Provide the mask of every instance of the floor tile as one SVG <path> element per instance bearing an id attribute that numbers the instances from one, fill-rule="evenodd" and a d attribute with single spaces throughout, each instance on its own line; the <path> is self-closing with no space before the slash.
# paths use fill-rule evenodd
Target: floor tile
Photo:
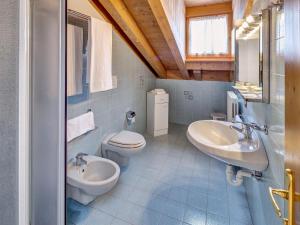
<path id="1" fill-rule="evenodd" d="M 141 206 L 146 207 L 151 200 L 152 196 L 152 192 L 148 191 L 146 191 L 138 189 L 134 189 L 129 195 L 127 200 L 132 203 L 134 203 Z"/>
<path id="2" fill-rule="evenodd" d="M 185 207 L 184 205 L 174 201 L 167 201 L 164 203 L 164 207 L 161 211 L 161 213 L 166 215 L 172 218 L 182 221 L 182 220 L 184 216 L 185 211 Z"/>
<path id="3" fill-rule="evenodd" d="M 130 224 L 124 221 L 117 218 L 114 218 L 111 224 L 112 225 L 130 225 Z"/>
<path id="4" fill-rule="evenodd" d="M 190 206 L 190 207 L 197 208 L 199 210 L 201 210 L 206 211 L 207 205 L 207 197 L 205 193 L 198 192 L 194 190 L 190 192 L 189 192 L 186 204 Z"/>
<path id="5" fill-rule="evenodd" d="M 125 221 L 126 222 L 131 223 L 131 216 L 133 215 L 131 215 L 134 204 L 129 202 L 123 202 L 122 207 L 118 209 L 118 210 L 115 216 L 120 219 Z"/>
<path id="6" fill-rule="evenodd" d="M 179 225 L 252 225 L 248 204 L 244 186 L 234 187 L 227 184 L 225 174 L 225 165 L 221 162 L 211 158 L 198 150 L 186 140 L 186 126 L 176 125 L 171 124 L 169 135 L 154 138 L 146 134 L 147 146 L 140 154 L 133 155 L 126 170 L 122 171 L 120 178 L 115 188 L 106 194 L 99 197 L 88 206 L 84 206 L 78 203 L 76 207 L 69 204 L 67 205 L 73 209 L 68 210 L 68 216 L 74 225 Z"/>
<path id="7" fill-rule="evenodd" d="M 91 203 L 91 207 L 102 211 L 113 216 L 115 216 L 117 212 L 123 205 L 124 201 L 120 199 L 110 195 L 105 195 L 97 198 L 95 201 Z"/>
<path id="8" fill-rule="evenodd" d="M 207 212 L 210 213 L 224 217 L 229 218 L 229 206 L 227 201 L 225 200 L 221 200 L 216 198 L 210 197 L 208 197 L 208 199 Z"/>
<path id="9" fill-rule="evenodd" d="M 180 203 L 185 203 L 187 199 L 188 193 L 189 192 L 185 189 L 177 187 L 170 189 L 169 199 L 176 201 Z"/>
<path id="10" fill-rule="evenodd" d="M 207 220 L 206 225 L 229 225 L 229 219 L 228 217 L 224 217 L 217 215 L 208 213 L 207 216 Z"/>
<path id="11" fill-rule="evenodd" d="M 173 218 L 172 218 L 168 216 L 162 215 L 164 216 L 161 216 L 159 223 L 159 225 L 182 225 L 182 222 Z"/>
<path id="12" fill-rule="evenodd" d="M 162 215 L 159 213 L 152 210 L 146 209 L 144 211 L 140 225 L 160 225 L 159 222 Z"/>
<path id="13" fill-rule="evenodd" d="M 184 222 L 191 225 L 205 225 L 206 223 L 206 213 L 204 211 L 198 210 L 194 208 L 188 207 L 185 212 L 185 213 L 183 221 Z"/>
<path id="14" fill-rule="evenodd" d="M 113 217 L 100 211 L 93 209 L 92 209 L 89 215 L 85 219 L 75 223 L 77 224 L 75 225 L 99 225 L 100 220 L 101 221 L 101 225 L 110 225 L 113 219 Z"/>
<path id="15" fill-rule="evenodd" d="M 112 196 L 120 198 L 126 200 L 131 192 L 133 191 L 134 187 L 134 186 L 126 184 L 118 184 L 110 193 Z"/>
<path id="16" fill-rule="evenodd" d="M 230 207 L 230 220 L 246 224 L 251 224 L 252 222 L 251 216 L 250 213 L 249 208 L 243 207 Z"/>
<path id="17" fill-rule="evenodd" d="M 147 208 L 158 212 L 162 212 L 164 209 L 165 208 L 167 199 L 159 196 L 154 196 L 151 200 L 147 206 Z"/>

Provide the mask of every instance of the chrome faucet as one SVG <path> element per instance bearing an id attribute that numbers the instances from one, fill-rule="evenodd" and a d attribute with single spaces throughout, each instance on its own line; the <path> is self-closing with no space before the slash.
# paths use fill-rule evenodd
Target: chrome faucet
<path id="1" fill-rule="evenodd" d="M 87 161 L 83 159 L 83 156 L 87 156 L 89 154 L 83 153 L 78 153 L 75 158 L 76 159 L 75 164 L 76 166 L 80 166 L 88 164 L 87 163 Z"/>
<path id="2" fill-rule="evenodd" d="M 253 130 L 256 130 L 264 132 L 267 136 L 268 132 L 268 128 L 267 125 L 261 126 L 258 125 L 258 124 L 251 122 L 253 123 L 241 122 L 237 121 L 233 121 L 233 123 L 237 123 L 242 124 L 242 128 L 237 127 L 232 125 L 230 127 L 235 130 L 243 134 L 246 140 L 251 140 L 252 138 L 252 134 Z"/>

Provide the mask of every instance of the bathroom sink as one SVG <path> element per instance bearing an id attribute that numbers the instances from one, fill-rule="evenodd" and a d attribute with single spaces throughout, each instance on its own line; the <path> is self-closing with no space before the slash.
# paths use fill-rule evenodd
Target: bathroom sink
<path id="1" fill-rule="evenodd" d="M 203 120 L 197 121 L 189 125 L 187 132 L 187 137 L 190 142 L 201 151 L 219 160 L 223 161 L 228 164 L 237 166 L 257 171 L 262 171 L 266 169 L 268 165 L 268 161 L 266 153 L 263 145 L 256 131 L 253 131 L 252 136 L 252 140 L 245 140 L 242 134 L 231 128 L 232 123 L 228 122 L 211 120 Z"/>

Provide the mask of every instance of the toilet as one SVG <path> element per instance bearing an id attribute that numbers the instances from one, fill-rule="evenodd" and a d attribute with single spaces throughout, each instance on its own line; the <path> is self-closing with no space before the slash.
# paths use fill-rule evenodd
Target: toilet
<path id="1" fill-rule="evenodd" d="M 117 183 L 120 175 L 120 167 L 114 162 L 108 159 L 90 155 L 83 156 L 83 158 L 86 162 L 86 165 L 76 166 L 74 162 L 70 161 L 67 166 L 67 192 L 69 197 L 84 205 L 87 205 L 99 196 L 104 194 L 111 190 Z"/>
<path id="2" fill-rule="evenodd" d="M 143 150 L 146 145 L 146 143 L 145 139 L 142 135 L 138 133 L 125 130 L 120 131 L 122 132 L 117 133 L 113 133 L 107 136 L 102 143 L 101 148 L 102 157 L 109 159 L 115 162 L 121 167 L 125 167 L 128 165 L 130 156 L 131 155 L 135 154 Z"/>

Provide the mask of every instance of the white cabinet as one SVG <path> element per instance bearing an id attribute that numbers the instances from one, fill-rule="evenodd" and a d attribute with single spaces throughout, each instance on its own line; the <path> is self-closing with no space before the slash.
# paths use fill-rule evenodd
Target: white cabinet
<path id="1" fill-rule="evenodd" d="M 147 93 L 147 129 L 148 133 L 154 136 L 156 136 L 163 135 L 168 133 L 169 113 L 169 95 L 166 93 L 158 93 L 154 91 L 152 91 Z"/>

